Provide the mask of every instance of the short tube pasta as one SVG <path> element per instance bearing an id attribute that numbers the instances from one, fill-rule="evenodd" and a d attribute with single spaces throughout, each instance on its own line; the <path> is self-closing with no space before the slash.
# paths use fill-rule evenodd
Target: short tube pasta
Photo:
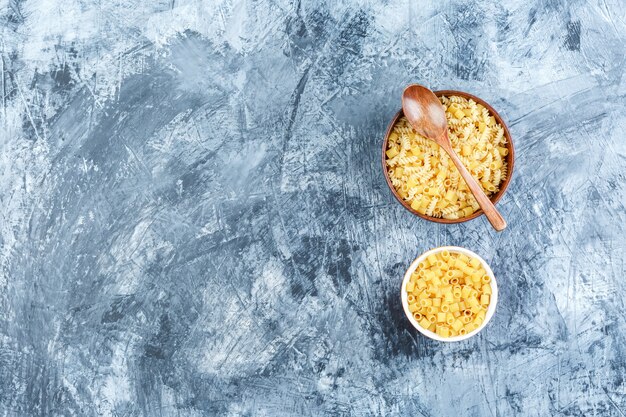
<path id="1" fill-rule="evenodd" d="M 442 337 L 451 337 L 467 334 L 479 328 L 485 320 L 487 310 L 491 301 L 492 290 L 489 276 L 479 259 L 446 250 L 429 256 L 426 260 L 420 263 L 403 289 L 407 292 L 407 299 L 412 317 L 419 326 L 433 332 Z"/>

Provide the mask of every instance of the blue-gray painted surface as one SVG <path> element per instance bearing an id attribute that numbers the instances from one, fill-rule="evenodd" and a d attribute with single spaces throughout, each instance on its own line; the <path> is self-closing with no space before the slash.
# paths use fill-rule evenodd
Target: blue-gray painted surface
<path id="1" fill-rule="evenodd" d="M 547 1 L 320 2 L 200 0 L 145 1 L 9 0 L 1 1 L 0 222 L 0 416 L 626 416 L 626 243 L 625 3 L 619 0 Z M 387 123 L 400 106 L 400 92 L 408 82 L 469 91 L 490 102 L 508 122 L 517 150 L 515 177 L 499 206 L 510 227 L 496 235 L 483 218 L 459 225 L 436 225 L 412 216 L 393 199 L 380 171 L 380 146 Z M 464 343 L 440 344 L 420 336 L 403 316 L 398 293 L 404 269 L 423 251 L 442 244 L 465 246 L 489 260 L 501 289 L 497 313 L 484 332 Z"/>

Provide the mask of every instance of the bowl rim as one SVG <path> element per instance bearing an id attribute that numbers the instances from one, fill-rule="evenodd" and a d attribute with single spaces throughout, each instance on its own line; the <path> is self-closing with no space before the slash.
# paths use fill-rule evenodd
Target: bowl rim
<path id="1" fill-rule="evenodd" d="M 454 342 L 466 340 L 477 334 L 484 329 L 495 313 L 498 300 L 498 290 L 497 281 L 494 274 L 489 265 L 483 258 L 474 252 L 468 249 L 456 246 L 442 246 L 428 250 L 414 260 L 405 273 L 400 290 L 402 304 L 405 315 L 413 326 L 423 335 L 434 340 L 445 342 Z M 421 327 L 414 318 L 412 314 L 409 310 L 406 287 L 406 285 L 409 281 L 412 274 L 417 268 L 419 263 L 432 254 L 441 253 L 444 249 L 453 252 L 461 253 L 471 257 L 477 258 L 491 279 L 492 293 L 489 306 L 484 320 L 480 327 L 465 335 L 444 338 L 429 330 Z"/>
<path id="2" fill-rule="evenodd" d="M 507 156 L 507 163 L 508 167 L 507 176 L 501 184 L 501 186 L 497 193 L 491 196 L 490 200 L 495 204 L 502 198 L 508 187 L 514 171 L 515 151 L 511 135 L 507 125 L 497 111 L 488 103 L 484 100 L 472 94 L 458 90 L 436 90 L 434 92 L 438 97 L 442 95 L 448 96 L 453 95 L 461 96 L 467 99 L 471 99 L 487 108 L 490 113 L 494 116 L 496 120 L 503 128 L 505 136 L 507 140 L 507 148 L 509 152 Z M 382 168 L 383 174 L 389 188 L 396 199 L 402 206 L 413 214 L 426 220 L 438 223 L 449 224 L 461 223 L 475 219 L 484 214 L 483 210 L 479 208 L 477 211 L 468 216 L 457 219 L 447 219 L 424 215 L 413 209 L 398 193 L 392 183 L 387 170 L 386 159 L 386 153 L 389 137 L 395 124 L 399 118 L 403 116 L 403 111 L 401 108 L 393 117 L 387 128 L 382 145 Z"/>

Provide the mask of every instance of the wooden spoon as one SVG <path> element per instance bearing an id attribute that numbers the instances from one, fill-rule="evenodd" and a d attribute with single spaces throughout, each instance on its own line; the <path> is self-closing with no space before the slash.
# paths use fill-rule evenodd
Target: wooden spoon
<path id="1" fill-rule="evenodd" d="M 446 151 L 458 169 L 481 208 L 496 231 L 502 231 L 507 225 L 504 219 L 484 192 L 482 188 L 465 167 L 453 149 L 448 136 L 447 120 L 441 102 L 431 90 L 421 85 L 414 84 L 409 86 L 403 91 L 402 102 L 403 113 L 417 133 L 434 141 Z"/>

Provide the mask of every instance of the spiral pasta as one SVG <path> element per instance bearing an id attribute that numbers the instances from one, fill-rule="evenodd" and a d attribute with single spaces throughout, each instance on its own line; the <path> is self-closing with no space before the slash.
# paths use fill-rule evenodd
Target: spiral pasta
<path id="1" fill-rule="evenodd" d="M 479 209 L 478 204 L 447 154 L 434 142 L 417 134 L 409 124 L 406 118 L 402 116 L 394 126 L 389 138 L 386 152 L 389 177 L 398 194 L 410 204 L 411 208 L 424 215 L 454 219 L 467 217 Z M 445 110 L 451 144 L 460 159 L 488 196 L 497 192 L 507 175 L 506 157 L 508 153 L 503 128 L 483 105 L 459 96 L 440 96 L 440 100 Z"/>

